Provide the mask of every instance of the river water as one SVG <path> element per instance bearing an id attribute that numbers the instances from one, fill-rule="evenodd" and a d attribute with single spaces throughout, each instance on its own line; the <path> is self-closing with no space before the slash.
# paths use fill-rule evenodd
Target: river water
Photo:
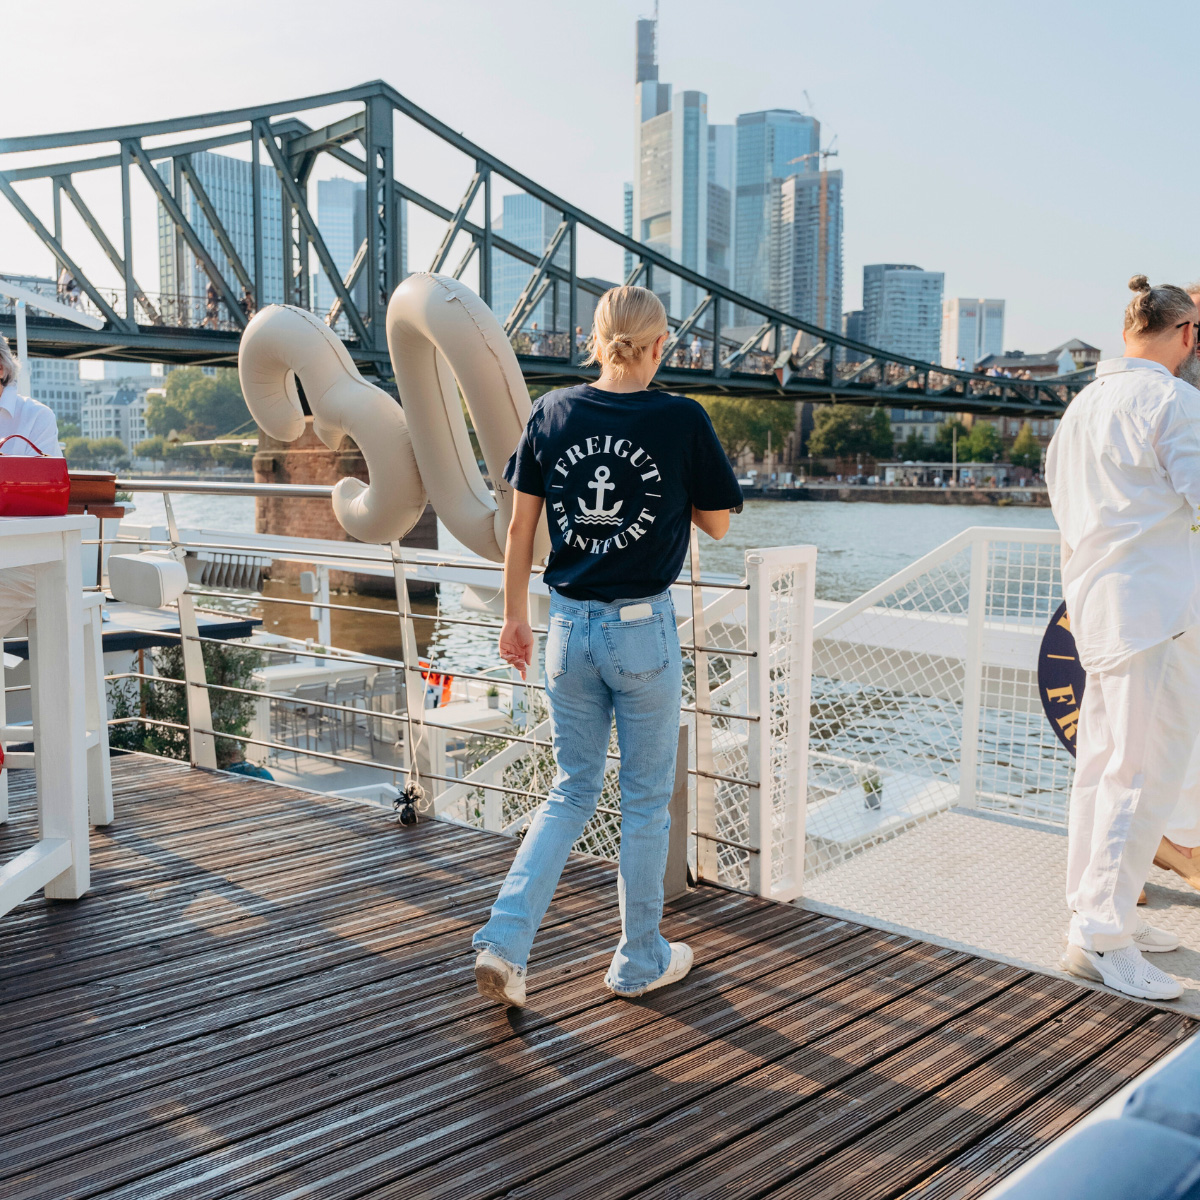
<path id="1" fill-rule="evenodd" d="M 851 502 L 796 502 L 749 500 L 743 513 L 733 516 L 728 536 L 717 544 L 701 535 L 701 560 L 704 573 L 742 574 L 746 549 L 799 544 L 814 544 L 818 549 L 816 591 L 818 599 L 847 602 L 970 526 L 1046 529 L 1056 527 L 1051 512 L 1045 508 Z M 498 665 L 491 632 L 418 620 L 419 648 L 448 670 L 477 671 Z M 254 532 L 254 500 L 246 497 L 176 495 L 173 502 L 180 527 L 247 533 Z M 385 618 L 333 613 L 332 641 L 343 648 L 401 658 L 398 628 Z M 315 628 L 305 609 L 271 604 L 265 614 L 255 602 L 232 606 L 262 615 L 270 630 L 298 637 L 314 636 Z M 129 521 L 139 524 L 163 524 L 166 516 L 160 495 L 138 493 Z M 444 585 L 436 605 L 416 607 L 430 613 L 461 614 L 461 588 Z M 462 548 L 439 522 L 439 546 L 448 552 Z M 393 601 L 361 597 L 354 601 L 367 607 L 392 608 Z M 267 593 L 299 598 L 294 589 L 272 583 Z"/>

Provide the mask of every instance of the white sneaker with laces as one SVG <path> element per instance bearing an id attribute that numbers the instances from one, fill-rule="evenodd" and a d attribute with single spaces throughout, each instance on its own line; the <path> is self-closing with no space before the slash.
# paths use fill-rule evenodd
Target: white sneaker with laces
<path id="1" fill-rule="evenodd" d="M 506 961 L 489 950 L 483 950 L 478 953 L 474 968 L 478 991 L 481 996 L 509 1007 L 524 1007 L 526 1000 L 526 969 Z"/>
<path id="2" fill-rule="evenodd" d="M 1133 936 L 1133 942 L 1143 953 L 1148 952 L 1152 953 L 1173 951 L 1179 947 L 1180 943 L 1179 937 L 1173 933 L 1155 927 L 1142 920 Z"/>
<path id="3" fill-rule="evenodd" d="M 605 986 L 616 995 L 625 998 L 635 998 L 682 980 L 689 972 L 693 964 L 694 958 L 691 948 L 686 943 L 670 943 L 671 957 L 668 965 L 662 976 L 637 991 L 626 991 L 615 989 L 605 978 Z"/>
<path id="4" fill-rule="evenodd" d="M 1060 962 L 1062 969 L 1079 977 L 1102 983 L 1115 990 L 1138 998 L 1156 1000 L 1174 1000 L 1184 991 L 1178 981 L 1147 962 L 1138 946 L 1132 945 L 1104 953 L 1086 950 L 1074 945 L 1069 945 Z"/>

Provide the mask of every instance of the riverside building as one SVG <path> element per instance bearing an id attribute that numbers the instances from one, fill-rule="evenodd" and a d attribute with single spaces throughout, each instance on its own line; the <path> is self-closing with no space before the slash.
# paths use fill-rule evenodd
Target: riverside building
<path id="1" fill-rule="evenodd" d="M 1004 337 L 1005 303 L 1004 299 L 985 299 L 953 298 L 943 300 L 941 345 L 942 365 L 952 367 L 965 363 L 965 369 L 972 369 L 983 357 L 1002 354 Z"/>
<path id="2" fill-rule="evenodd" d="M 864 267 L 863 284 L 864 340 L 870 345 L 925 362 L 936 363 L 940 362 L 944 273 L 924 270 L 912 264 L 872 264 Z"/>

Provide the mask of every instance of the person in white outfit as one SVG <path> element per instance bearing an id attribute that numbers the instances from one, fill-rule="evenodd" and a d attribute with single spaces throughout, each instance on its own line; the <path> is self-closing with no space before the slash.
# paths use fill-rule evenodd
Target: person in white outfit
<path id="1" fill-rule="evenodd" d="M 18 392 L 19 364 L 12 353 L 7 339 L 0 335 L 0 441 L 12 434 L 22 435 L 28 442 L 16 438 L 4 444 L 0 451 L 2 455 L 33 455 L 36 451 L 27 443 L 32 443 L 44 454 L 51 457 L 62 457 L 55 414 L 49 407 Z M 30 567 L 4 568 L 0 561 L 0 637 L 5 636 L 28 616 L 35 603 L 34 569 Z"/>
<path id="2" fill-rule="evenodd" d="M 1154 859 L 1155 865 L 1174 872 L 1195 889 L 1200 890 L 1200 740 L 1193 750 L 1180 801 L 1173 813 Z M 1180 378 L 1200 388 L 1200 342 L 1198 342 L 1196 352 L 1180 369 Z M 1188 285 L 1185 290 L 1200 309 L 1200 281 Z"/>
<path id="3" fill-rule="evenodd" d="M 1087 682 L 1080 712 L 1068 829 L 1067 903 L 1072 912 L 1063 969 L 1141 998 L 1174 999 L 1182 993 L 1177 981 L 1147 962 L 1142 951 L 1173 951 L 1179 939 L 1138 919 L 1137 898 L 1180 795 L 1190 755 L 1200 729 L 1200 533 L 1193 530 L 1200 519 L 1200 392 L 1178 375 L 1194 359 L 1200 314 L 1188 293 L 1173 286 L 1150 287 L 1145 276 L 1134 276 L 1124 324 L 1125 357 L 1099 363 L 1095 380 L 1071 403 L 1048 450 L 1046 474 L 1051 503 L 1062 537 L 1062 580 L 1068 615 Z"/>

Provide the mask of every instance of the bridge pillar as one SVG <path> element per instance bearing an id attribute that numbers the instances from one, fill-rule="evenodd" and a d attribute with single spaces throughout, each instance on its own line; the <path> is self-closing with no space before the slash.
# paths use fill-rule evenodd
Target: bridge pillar
<path id="1" fill-rule="evenodd" d="M 313 433 L 313 417 L 307 416 L 303 435 L 293 442 L 281 442 L 260 430 L 253 466 L 256 483 L 331 484 L 348 475 L 367 482 L 366 460 L 349 437 L 337 450 L 331 450 Z M 256 533 L 344 541 L 352 540 L 339 525 L 328 500 L 257 497 L 256 502 Z M 330 570 L 330 586 L 348 588 L 359 593 L 391 595 L 394 584 L 391 573 L 379 577 L 347 571 Z M 437 550 L 437 524 L 432 507 L 428 505 L 418 524 L 401 545 L 424 550 Z M 271 570 L 272 578 L 296 581 L 305 564 L 276 563 Z M 433 585 L 412 585 L 411 595 L 433 594 Z"/>

